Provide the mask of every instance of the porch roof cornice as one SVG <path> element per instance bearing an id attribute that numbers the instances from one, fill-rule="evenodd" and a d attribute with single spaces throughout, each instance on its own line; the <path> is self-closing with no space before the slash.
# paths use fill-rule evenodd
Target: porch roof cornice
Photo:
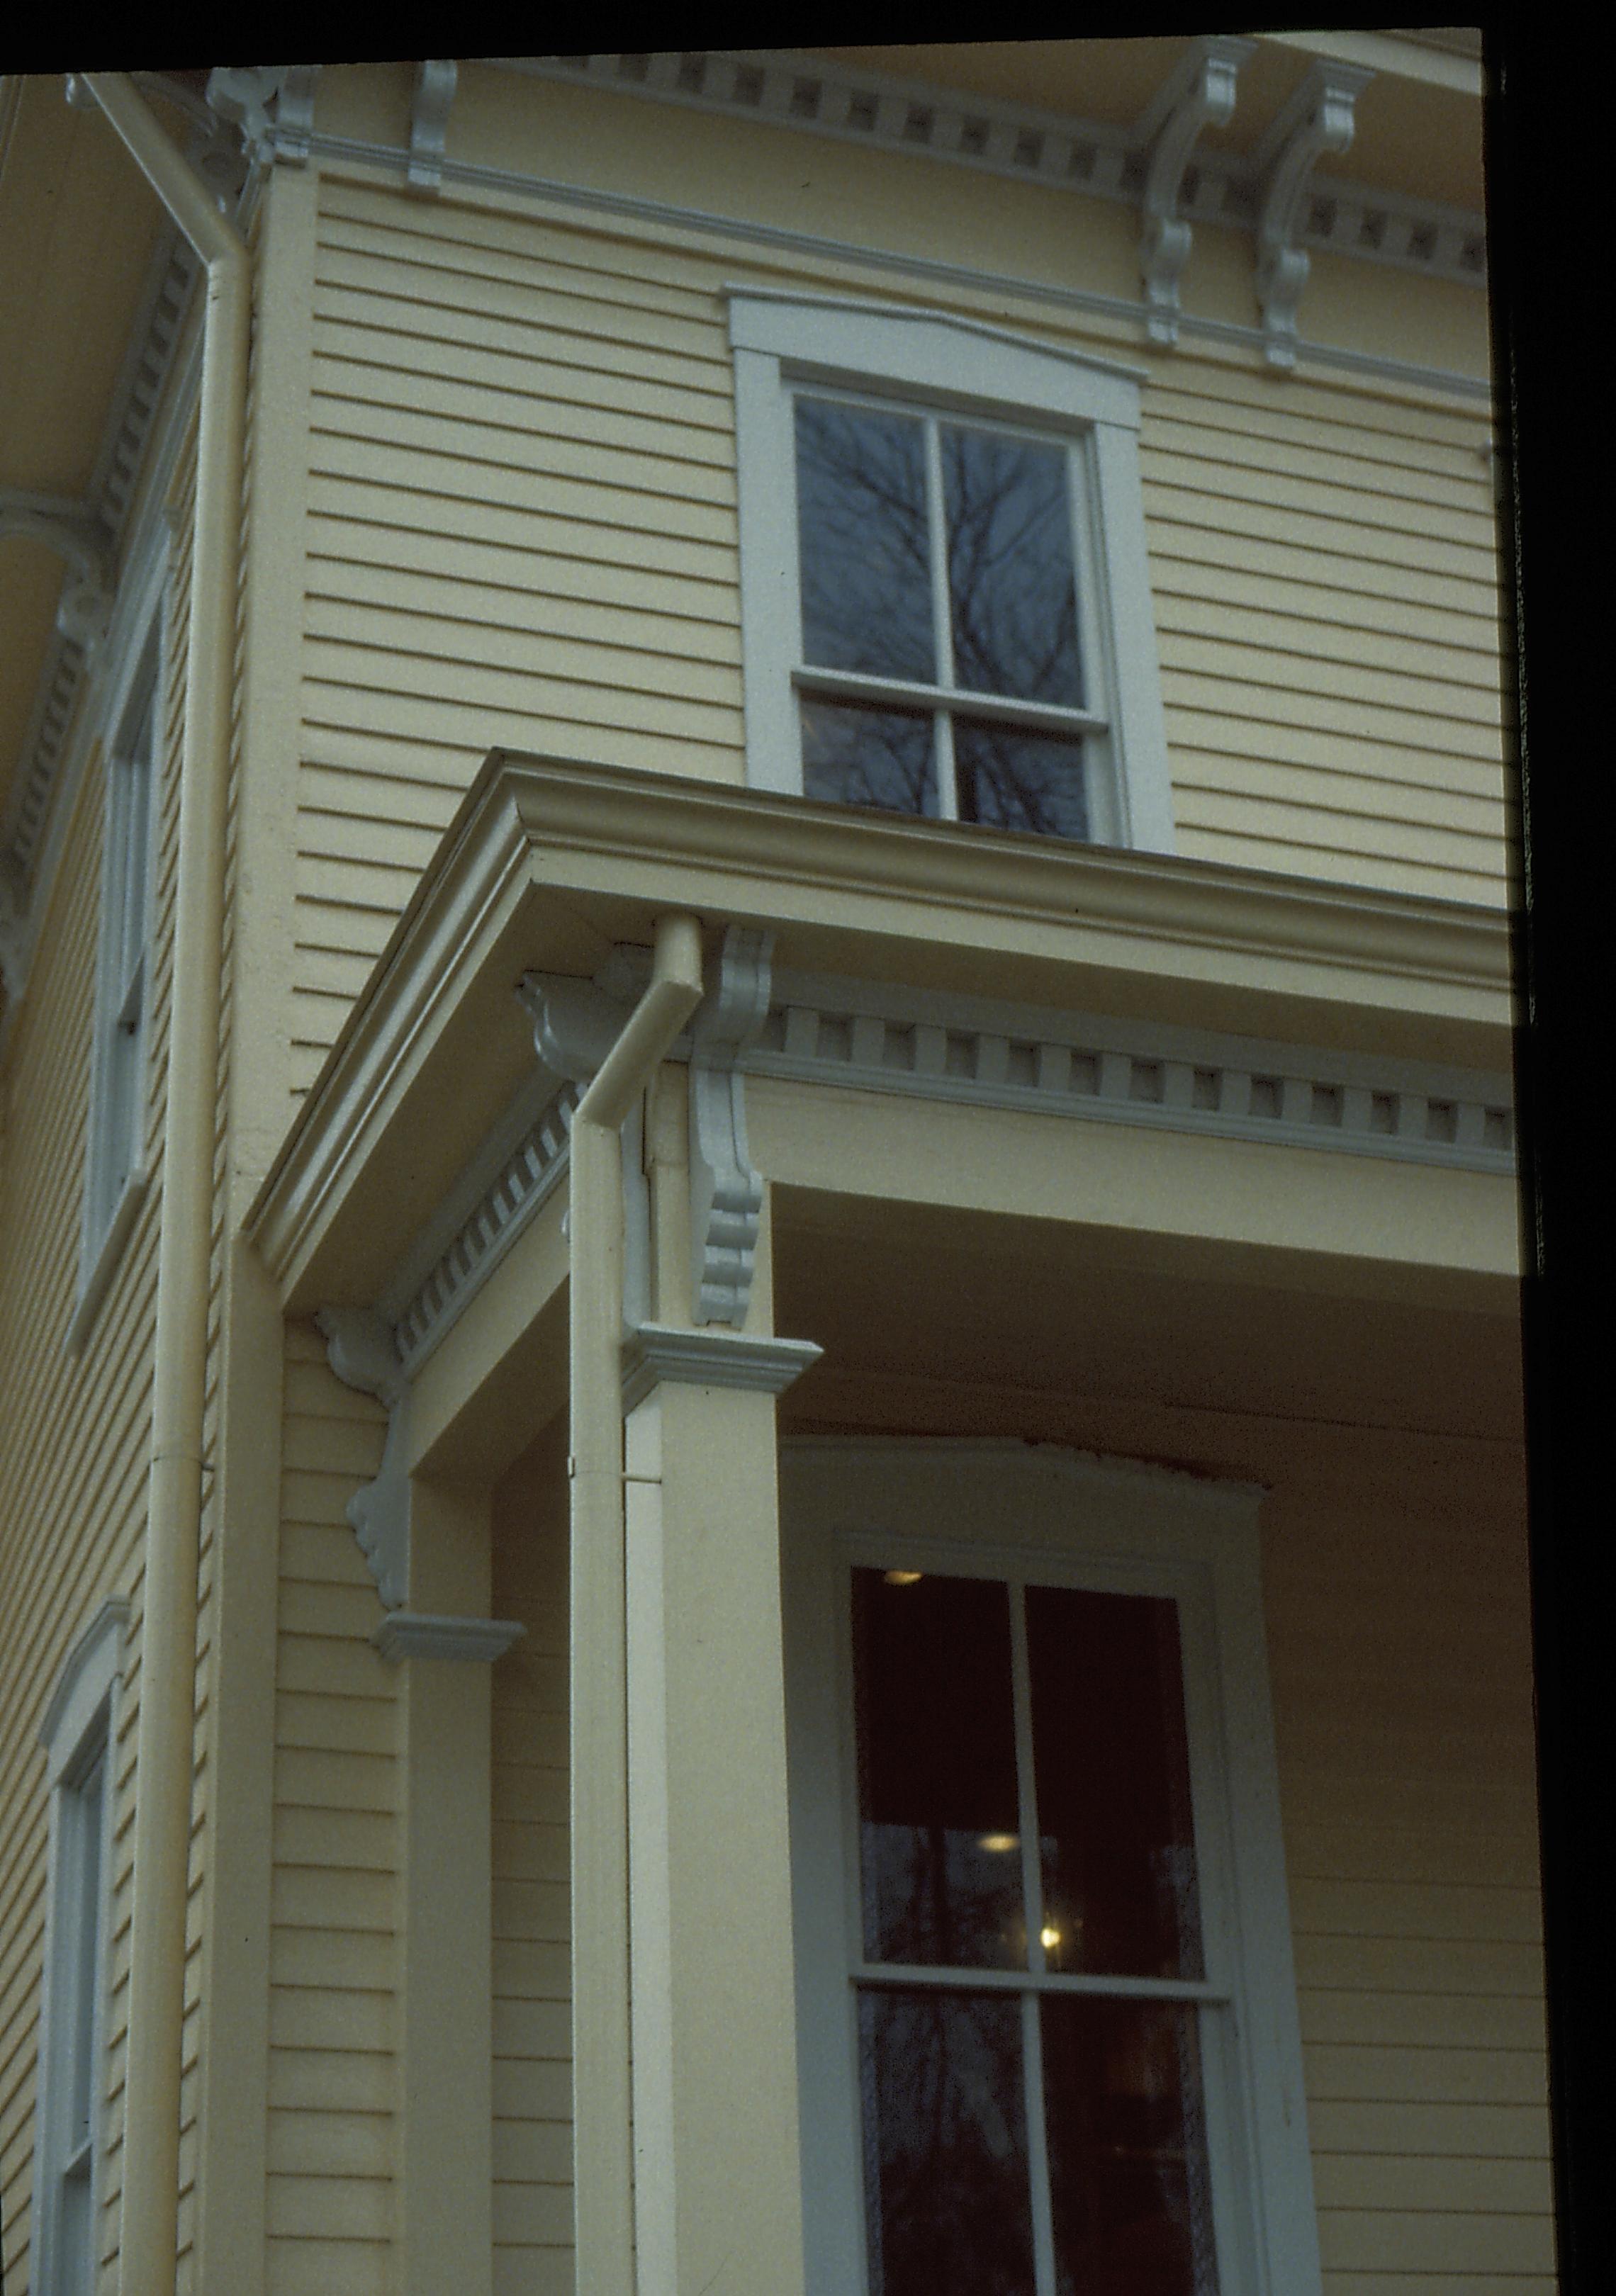
<path id="1" fill-rule="evenodd" d="M 592 976 L 616 944 L 648 942 L 654 916 L 672 906 L 773 931 L 777 965 L 800 971 L 1497 1070 L 1510 1066 L 1509 919 L 1499 911 L 1205 864 L 851 810 L 691 779 L 495 750 L 477 775 L 275 1158 L 245 1222 L 290 1308 L 371 1297 L 391 1254 L 472 1157 L 535 1063 L 531 1036 L 513 988 L 526 971 Z"/>

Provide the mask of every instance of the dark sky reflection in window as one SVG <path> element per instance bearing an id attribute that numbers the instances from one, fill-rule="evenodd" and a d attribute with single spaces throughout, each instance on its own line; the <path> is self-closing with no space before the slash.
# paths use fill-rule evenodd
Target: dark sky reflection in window
<path id="1" fill-rule="evenodd" d="M 934 816 L 939 811 L 932 721 L 931 717 L 857 705 L 804 700 L 800 702 L 803 734 L 804 795 L 822 801 Z"/>
<path id="2" fill-rule="evenodd" d="M 854 1570 L 853 1612 L 865 1949 L 870 1959 L 926 1964 L 1026 1966 L 1026 1937 L 1021 1890 L 1008 1597 L 1003 1584 L 928 1575 L 912 1585 L 890 1586 L 881 1570 Z"/>
<path id="3" fill-rule="evenodd" d="M 937 680 L 922 423 L 913 418 L 800 398 L 795 403 L 804 661 L 813 666 L 933 683 Z"/>
<path id="4" fill-rule="evenodd" d="M 947 560 L 956 685 L 975 691 L 1080 708 L 1082 698 L 1066 455 L 1062 448 L 944 425 L 940 439 L 947 537 Z"/>
<path id="5" fill-rule="evenodd" d="M 1046 1927 L 1058 1940 L 1046 1949 L 1051 1968 L 1198 1980 L 1204 1974 L 1194 1841 L 1177 1610 L 1170 1598 L 1031 1587 L 1027 1591 L 1027 1628 Z"/>
<path id="6" fill-rule="evenodd" d="M 1036 734 L 956 718 L 954 733 L 959 819 L 990 825 L 1083 840 L 1088 833 L 1081 741 Z"/>
<path id="7" fill-rule="evenodd" d="M 1034 2296 L 1020 2006 L 1015 1997 L 881 1988 L 862 1992 L 859 2001 L 866 2218 L 871 2296 Z"/>

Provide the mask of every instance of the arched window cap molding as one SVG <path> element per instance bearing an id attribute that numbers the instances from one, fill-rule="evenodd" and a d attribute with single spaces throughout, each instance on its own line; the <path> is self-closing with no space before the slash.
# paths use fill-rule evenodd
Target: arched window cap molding
<path id="1" fill-rule="evenodd" d="M 104 1602 L 70 1653 L 41 1724 L 39 1740 L 46 1751 L 50 1785 L 54 1786 L 74 1757 L 116 1683 L 121 1678 L 124 1639 L 132 1609 L 127 1599 L 114 1597 Z"/>

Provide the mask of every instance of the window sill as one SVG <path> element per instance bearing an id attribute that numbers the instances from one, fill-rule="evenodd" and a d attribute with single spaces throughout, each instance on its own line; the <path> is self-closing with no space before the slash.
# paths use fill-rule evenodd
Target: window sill
<path id="1" fill-rule="evenodd" d="M 64 1341 L 65 1352 L 76 1357 L 82 1352 L 146 1193 L 149 1176 L 144 1168 L 137 1168 L 129 1174 L 93 1259 L 84 1267 L 78 1300 Z"/>

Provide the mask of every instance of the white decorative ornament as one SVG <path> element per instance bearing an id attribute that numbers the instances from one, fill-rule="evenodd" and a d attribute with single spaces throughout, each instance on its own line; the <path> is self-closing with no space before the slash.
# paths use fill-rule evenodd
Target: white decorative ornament
<path id="1" fill-rule="evenodd" d="M 375 1478 L 350 1498 L 345 1512 L 387 1609 L 398 1610 L 407 1595 L 409 1560 L 409 1486 L 406 1460 L 410 1390 L 389 1324 L 373 1308 L 329 1308 L 316 1311 L 316 1321 L 327 1342 L 328 1360 L 336 1376 L 351 1389 L 374 1396 L 389 1411 L 389 1423 L 381 1464 Z"/>
<path id="2" fill-rule="evenodd" d="M 642 1323 L 630 1330 L 622 1349 L 622 1389 L 624 1411 L 630 1411 L 661 1382 L 692 1384 L 780 1394 L 816 1362 L 824 1352 L 816 1343 L 765 1335 L 751 1336 Z"/>
<path id="3" fill-rule="evenodd" d="M 1374 77 L 1371 71 L 1328 62 L 1314 66 L 1270 127 L 1255 153 L 1253 165 L 1264 186 L 1258 226 L 1257 291 L 1263 315 L 1266 357 L 1270 365 L 1286 370 L 1294 368 L 1298 341 L 1297 308 L 1309 273 L 1310 259 L 1300 242 L 1308 217 L 1309 185 L 1315 165 L 1325 154 L 1342 155 L 1352 144 L 1355 100 Z"/>
<path id="4" fill-rule="evenodd" d="M 1238 71 L 1255 44 L 1241 37 L 1211 37 L 1199 41 L 1142 117 L 1136 133 L 1152 152 L 1144 195 L 1144 226 L 1140 245 L 1141 270 L 1145 291 L 1147 334 L 1153 342 L 1172 347 L 1178 340 L 1179 279 L 1192 247 L 1192 228 L 1179 213 L 1180 195 L 1193 149 L 1204 127 L 1226 126 L 1234 112 Z"/>
<path id="5" fill-rule="evenodd" d="M 16 534 L 44 544 L 66 561 L 68 569 L 56 615 L 57 631 L 87 653 L 93 651 L 105 633 L 111 608 L 114 581 L 111 536 L 91 508 L 75 499 L 12 488 L 0 488 L 0 537 Z"/>
<path id="6" fill-rule="evenodd" d="M 383 1619 L 371 1635 L 372 1643 L 384 1659 L 394 1664 L 411 1659 L 493 1663 L 526 1634 L 526 1628 L 518 1621 L 486 1620 L 467 1616 L 431 1614 L 396 1610 Z"/>
<path id="7" fill-rule="evenodd" d="M 539 1058 L 555 1075 L 584 1085 L 593 1078 L 622 1031 L 633 1007 L 610 994 L 595 981 L 570 976 L 528 972 L 520 980 L 516 993 L 533 1021 L 535 1047 Z"/>
<path id="8" fill-rule="evenodd" d="M 769 1013 L 773 935 L 751 928 L 731 926 L 725 935 L 717 983 L 692 1019 L 689 1068 L 689 1114 L 693 1314 L 695 1323 L 743 1325 L 750 1300 L 763 1195 L 763 1178 L 751 1164 L 746 1135 L 742 1056 L 757 1038 Z"/>
<path id="9" fill-rule="evenodd" d="M 452 61 L 419 62 L 412 104 L 409 156 L 406 174 L 406 188 L 419 193 L 435 193 L 440 189 L 447 122 L 457 84 L 457 64 Z"/>

